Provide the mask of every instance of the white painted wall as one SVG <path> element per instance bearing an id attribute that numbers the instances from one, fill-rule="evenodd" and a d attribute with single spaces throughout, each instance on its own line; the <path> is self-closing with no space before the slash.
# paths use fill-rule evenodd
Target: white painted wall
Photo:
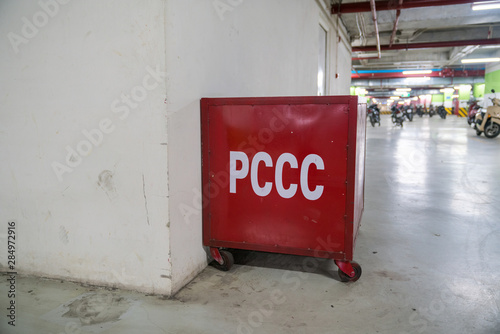
<path id="1" fill-rule="evenodd" d="M 321 24 L 328 31 L 329 54 L 329 59 L 328 70 L 329 74 L 328 91 L 328 95 L 349 95 L 351 83 L 351 70 L 352 66 L 351 53 L 350 38 L 345 28 L 337 17 L 330 14 L 330 2 L 326 0 L 317 0 L 316 2 L 320 8 L 319 17 Z"/>
<path id="2" fill-rule="evenodd" d="M 202 97 L 243 96 L 314 95 L 317 88 L 318 44 L 318 28 L 320 21 L 327 25 L 329 37 L 328 91 L 332 94 L 348 94 L 350 83 L 350 53 L 346 35 L 337 46 L 336 30 L 324 0 L 231 0 L 127 0 L 85 1 L 41 0 L 53 4 L 44 10 L 37 2 L 1 2 L 0 7 L 0 152 L 3 164 L 0 174 L 0 222 L 15 221 L 18 227 L 17 270 L 25 273 L 128 288 L 169 295 L 176 292 L 207 265 L 207 254 L 202 245 L 200 189 L 201 178 L 199 102 Z M 32 21 L 39 18 L 37 31 L 30 31 L 23 20 Z M 0 251 L 0 264 L 5 271 L 6 253 Z M 84 135 L 85 130 L 93 133 L 94 144 Z M 155 72 L 167 69 L 166 78 Z M 67 150 L 77 150 L 73 158 Z M 53 167 L 59 168 L 59 178 Z"/>
<path id="3" fill-rule="evenodd" d="M 42 0 L 47 6 L 45 11 L 37 1 L 3 1 L 0 5 L 0 154 L 2 160 L 0 176 L 0 234 L 6 233 L 8 220 L 17 222 L 17 270 L 23 273 L 62 278 L 98 284 L 118 286 L 167 294 L 171 292 L 170 278 L 168 212 L 165 79 L 149 77 L 147 67 L 165 69 L 165 2 L 161 0 L 54 1 Z M 79 158 L 74 156 L 70 162 L 73 171 L 61 174 L 61 182 L 52 168 L 54 161 L 66 166 L 67 148 L 86 150 L 84 130 L 98 129 L 100 122 L 105 132 L 101 138 L 94 132 L 94 142 L 88 155 Z M 121 94 L 135 93 L 134 108 L 126 106 L 121 100 Z M 6 250 L 0 252 L 0 263 L 5 270 Z M 28 25 L 35 19 L 36 26 L 30 30 Z"/>
<path id="4" fill-rule="evenodd" d="M 311 0 L 292 0 L 212 1 L 199 0 L 195 1 L 167 1 L 167 59 L 168 77 L 167 81 L 168 105 L 169 176 L 172 268 L 172 289 L 174 293 L 206 266 L 207 256 L 202 246 L 200 193 L 201 175 L 199 101 L 203 97 L 306 95 L 315 95 L 317 88 L 318 48 L 318 33 L 320 20 L 325 20 L 329 26 L 330 51 L 335 49 L 335 28 L 330 20 L 330 15 L 322 10 L 323 2 Z M 339 46 L 341 54 L 338 64 L 341 75 L 336 81 L 332 79 L 336 69 L 334 63 L 329 64 L 330 75 L 329 92 L 333 94 L 349 94 L 350 78 L 350 53 L 342 42 Z M 334 58 L 331 52 L 328 59 L 331 63 Z"/>

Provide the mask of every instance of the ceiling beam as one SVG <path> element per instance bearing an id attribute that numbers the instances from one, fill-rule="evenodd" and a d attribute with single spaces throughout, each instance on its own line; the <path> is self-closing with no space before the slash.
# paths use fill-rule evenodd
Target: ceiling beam
<path id="1" fill-rule="evenodd" d="M 378 11 L 389 10 L 397 10 L 413 8 L 427 7 L 451 5 L 467 4 L 479 1 L 477 0 L 408 0 L 401 4 L 393 0 L 391 1 L 376 1 L 376 7 Z M 367 12 L 371 12 L 370 1 L 365 2 L 349 3 L 337 5 L 338 4 L 333 4 L 331 8 L 331 14 L 341 14 Z"/>
<path id="2" fill-rule="evenodd" d="M 415 43 L 401 44 L 385 45 L 381 45 L 380 47 L 382 51 L 393 50 L 421 49 L 430 48 L 435 48 L 454 47 L 474 45 L 500 45 L 500 38 L 496 38 L 494 39 L 465 40 L 433 42 Z M 361 46 L 357 47 L 352 47 L 352 52 L 366 52 L 377 51 L 377 46 Z"/>

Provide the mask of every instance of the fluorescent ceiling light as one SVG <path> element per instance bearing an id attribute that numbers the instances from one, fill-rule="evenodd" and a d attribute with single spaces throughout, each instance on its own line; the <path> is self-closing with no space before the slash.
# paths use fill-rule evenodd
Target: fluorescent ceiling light
<path id="1" fill-rule="evenodd" d="M 452 88 L 443 88 L 445 89 L 440 89 L 440 92 L 445 93 L 453 93 L 454 91 L 454 89 Z"/>
<path id="2" fill-rule="evenodd" d="M 477 58 L 475 59 L 462 59 L 461 62 L 464 63 L 483 63 L 492 62 L 496 62 L 500 61 L 500 58 Z"/>
<path id="3" fill-rule="evenodd" d="M 420 81 L 429 81 L 430 79 L 430 77 L 408 77 L 404 79 L 407 81 L 413 81 L 415 82 Z"/>
<path id="4" fill-rule="evenodd" d="M 411 88 L 397 88 L 396 91 L 399 92 L 407 92 L 411 91 Z"/>
<path id="5" fill-rule="evenodd" d="M 355 90 L 355 94 L 358 95 L 366 95 L 368 91 L 365 89 L 361 87 L 356 87 Z"/>
<path id="6" fill-rule="evenodd" d="M 464 90 L 471 90 L 472 86 L 471 88 L 471 85 L 461 85 L 459 86 L 455 86 L 454 89 L 459 90 L 463 89 Z"/>
<path id="7" fill-rule="evenodd" d="M 402 71 L 403 75 L 409 75 L 424 74 L 428 74 L 432 73 L 432 70 L 414 70 L 410 71 Z"/>
<path id="8" fill-rule="evenodd" d="M 392 100 L 397 100 L 401 98 L 398 96 L 393 96 L 389 98 Z"/>
<path id="9" fill-rule="evenodd" d="M 460 96 L 458 95 L 452 95 L 452 98 L 458 98 Z"/>
<path id="10" fill-rule="evenodd" d="M 483 10 L 496 9 L 500 9 L 500 2 L 476 2 L 478 3 L 473 3 L 472 8 L 472 10 Z"/>

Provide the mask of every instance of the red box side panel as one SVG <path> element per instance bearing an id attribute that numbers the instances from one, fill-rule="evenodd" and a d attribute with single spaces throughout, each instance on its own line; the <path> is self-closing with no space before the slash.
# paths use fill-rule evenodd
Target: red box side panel
<path id="1" fill-rule="evenodd" d="M 366 141 L 366 104 L 359 104 L 357 111 L 357 126 L 356 149 L 356 165 L 355 169 L 356 173 L 355 186 L 353 233 L 353 250 L 354 248 L 364 209 L 364 195 L 365 175 Z"/>
<path id="2" fill-rule="evenodd" d="M 352 224 L 346 224 L 346 217 L 353 217 L 354 203 L 349 206 L 346 200 L 349 193 L 347 182 L 349 172 L 354 175 L 359 167 L 355 163 L 355 156 L 348 162 L 348 152 L 349 130 L 366 118 L 358 117 L 357 99 L 352 97 L 295 97 L 291 98 L 250 98 L 202 99 L 202 103 L 203 205 L 203 240 L 205 245 L 249 249 L 305 255 L 316 255 L 327 251 L 330 257 L 341 258 L 352 257 L 353 233 Z M 302 163 L 310 155 L 318 156 L 325 168 L 317 168 L 318 164 L 309 164 L 304 173 Z M 307 199 L 302 187 L 310 191 L 323 187 L 320 198 Z M 277 188 L 282 183 L 284 189 L 297 188 L 290 198 L 286 198 Z M 233 176 L 233 189 L 230 185 L 231 172 L 244 170 L 244 162 L 249 170 L 243 175 Z M 278 162 L 285 155 L 298 163 L 293 167 L 288 161 L 277 169 Z M 246 162 L 235 160 L 231 169 L 230 152 L 234 152 Z M 268 161 L 253 163 L 259 151 L 259 158 L 266 154 Z M 256 194 L 255 186 L 268 189 L 264 194 Z M 360 194 L 352 185 L 352 196 Z"/>

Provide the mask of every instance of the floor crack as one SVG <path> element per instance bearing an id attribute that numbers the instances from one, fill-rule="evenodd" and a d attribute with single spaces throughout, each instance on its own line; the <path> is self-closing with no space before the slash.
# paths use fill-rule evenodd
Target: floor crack
<path id="1" fill-rule="evenodd" d="M 145 186 L 144 174 L 142 174 L 143 192 L 144 199 L 145 203 L 146 216 L 148 225 L 150 225 L 149 217 L 148 206 L 147 199 L 146 195 Z"/>

